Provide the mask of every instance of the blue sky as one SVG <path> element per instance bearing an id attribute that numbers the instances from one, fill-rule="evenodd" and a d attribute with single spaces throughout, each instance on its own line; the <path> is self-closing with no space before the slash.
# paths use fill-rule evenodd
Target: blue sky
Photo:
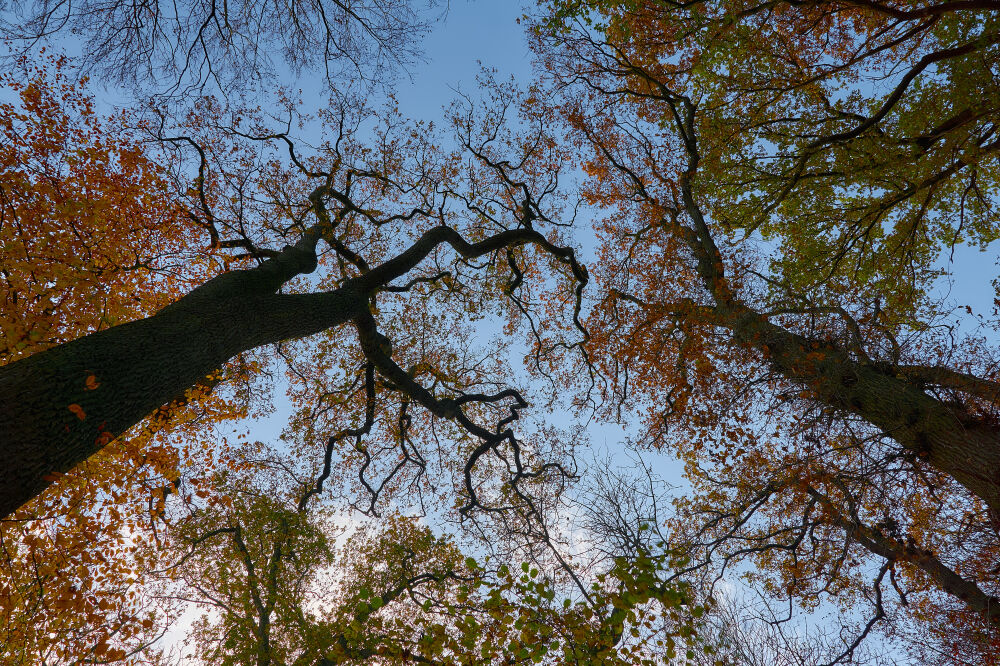
<path id="1" fill-rule="evenodd" d="M 424 41 L 424 48 L 427 64 L 413 67 L 409 79 L 404 75 L 398 82 L 398 96 L 402 112 L 415 118 L 430 119 L 438 117 L 442 106 L 446 106 L 455 96 L 454 89 L 471 90 L 481 69 L 480 63 L 498 69 L 499 78 L 514 76 L 520 81 L 528 81 L 531 75 L 531 60 L 522 25 L 517 25 L 517 20 L 525 11 L 522 4 L 514 0 L 452 0 L 444 18 Z"/>

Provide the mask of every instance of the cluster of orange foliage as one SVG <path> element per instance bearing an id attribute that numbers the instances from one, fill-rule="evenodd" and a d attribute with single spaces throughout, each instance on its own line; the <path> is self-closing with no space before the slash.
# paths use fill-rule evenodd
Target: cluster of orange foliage
<path id="1" fill-rule="evenodd" d="M 0 75 L 0 83 L 14 100 L 0 105 L 0 262 L 3 285 L 0 312 L 0 365 L 115 325 L 150 315 L 205 278 L 210 266 L 204 236 L 179 205 L 163 166 L 152 159 L 139 121 L 124 112 L 109 117 L 98 114 L 84 80 L 73 80 L 63 59 L 47 56 L 35 62 L 21 60 L 19 69 Z M 204 438 L 205 421 L 234 415 L 226 401 L 197 386 L 67 474 L 53 478 L 51 488 L 0 523 L 0 658 L 10 663 L 52 663 L 82 659 L 104 662 L 118 660 L 157 636 L 166 617 L 151 602 L 145 576 L 160 563 L 155 525 L 180 474 L 180 444 Z M 87 388 L 96 389 L 101 381 L 91 374 Z M 168 421 L 173 426 L 168 436 L 160 432 Z"/>

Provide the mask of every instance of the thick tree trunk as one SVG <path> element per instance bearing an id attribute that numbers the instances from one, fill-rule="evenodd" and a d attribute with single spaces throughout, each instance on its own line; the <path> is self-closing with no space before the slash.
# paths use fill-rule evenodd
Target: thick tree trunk
<path id="1" fill-rule="evenodd" d="M 699 277 L 717 304 L 706 308 L 713 322 L 731 331 L 734 342 L 764 351 L 775 370 L 787 378 L 811 390 L 817 400 L 833 408 L 860 416 L 930 465 L 951 476 L 984 502 L 995 520 L 1000 520 L 1000 429 L 973 416 L 960 407 L 946 404 L 929 395 L 903 375 L 895 376 L 891 371 L 858 361 L 837 346 L 795 334 L 771 322 L 760 313 L 744 304 L 727 282 L 722 257 L 692 189 L 700 158 L 696 148 L 693 122 L 694 106 L 688 106 L 686 124 L 679 125 L 682 135 L 688 138 L 689 165 L 680 180 L 684 207 L 693 222 L 691 227 L 679 226 L 681 237 L 691 250 Z M 976 384 L 976 378 L 966 377 L 967 383 Z M 961 373 L 945 373 L 957 378 Z"/>
<path id="2" fill-rule="evenodd" d="M 817 399 L 836 409 L 858 415 L 881 430 L 927 464 L 951 476 L 984 502 L 994 516 L 1000 516 L 1000 430 L 968 413 L 959 406 L 942 403 L 904 377 L 892 375 L 886 370 L 857 361 L 840 349 L 799 336 L 769 322 L 758 314 L 746 309 L 736 316 L 731 327 L 738 342 L 765 349 L 773 367 L 786 377 L 809 388 Z"/>
<path id="3" fill-rule="evenodd" d="M 588 278 L 570 250 L 552 245 L 541 233 L 527 227 L 500 232 L 471 244 L 453 229 L 442 225 L 427 230 L 402 252 L 347 282 L 337 291 L 295 295 L 275 294 L 287 280 L 317 268 L 315 249 L 321 227 L 310 228 L 298 243 L 253 269 L 236 271 L 216 277 L 151 317 L 83 337 L 0 368 L 0 452 L 5 456 L 0 471 L 0 518 L 6 517 L 49 485 L 57 474 L 66 472 L 159 407 L 176 398 L 239 353 L 269 343 L 310 335 L 355 319 L 368 312 L 370 296 L 413 269 L 441 244 L 446 244 L 467 260 L 503 249 L 532 243 L 572 268 L 581 290 Z"/>
<path id="4" fill-rule="evenodd" d="M 281 340 L 309 335 L 351 320 L 367 303 L 364 293 L 347 288 L 334 292 L 300 295 L 282 295 L 274 293 L 286 280 L 315 266 L 311 253 L 289 248 L 278 257 L 254 269 L 229 273 L 214 279 L 153 316 L 83 337 L 0 368 L 0 450 L 4 454 L 0 474 L 0 517 L 5 517 L 46 488 L 58 474 L 64 473 L 161 406 L 178 397 L 240 352 Z"/>

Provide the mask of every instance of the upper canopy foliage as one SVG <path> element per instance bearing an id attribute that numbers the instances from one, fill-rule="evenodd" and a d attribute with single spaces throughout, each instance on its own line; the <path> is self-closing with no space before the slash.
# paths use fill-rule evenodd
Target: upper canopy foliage
<path id="1" fill-rule="evenodd" d="M 770 3 L 580 3 L 554 3 L 554 16 L 540 34 L 551 31 L 565 42 L 565 65 L 598 88 L 592 94 L 627 92 L 631 133 L 649 152 L 633 167 L 650 194 L 667 200 L 678 195 L 667 189 L 690 164 L 684 141 L 697 137 L 698 175 L 694 191 L 703 210 L 726 240 L 764 239 L 768 246 L 771 299 L 781 299 L 789 292 L 818 301 L 837 299 L 869 306 L 876 295 L 890 318 L 904 318 L 921 307 L 941 270 L 942 253 L 964 243 L 981 247 L 996 239 L 996 211 L 989 193 L 995 188 L 997 139 L 992 113 L 998 105 L 996 46 L 1000 36 L 995 8 L 971 3 L 900 5 L 862 2 Z M 675 130 L 674 112 L 664 99 L 684 97 L 697 107 L 688 137 Z M 571 33 L 570 22 L 578 16 L 597 20 L 601 32 Z"/>

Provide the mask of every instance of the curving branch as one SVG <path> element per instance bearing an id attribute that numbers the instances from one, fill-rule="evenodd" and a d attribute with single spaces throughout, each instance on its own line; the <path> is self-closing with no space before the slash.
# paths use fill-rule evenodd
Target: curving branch
<path id="1" fill-rule="evenodd" d="M 991 404 L 996 404 L 1000 398 L 1000 382 L 965 373 L 942 366 L 898 365 L 894 367 L 899 374 L 916 383 L 944 388 L 953 389 L 967 394 L 975 398 Z"/>
<path id="2" fill-rule="evenodd" d="M 910 539 L 905 543 L 863 523 L 855 516 L 850 516 L 842 512 L 830 498 L 812 486 L 808 486 L 805 491 L 822 506 L 825 514 L 837 525 L 846 531 L 849 537 L 871 552 L 890 562 L 900 562 L 912 565 L 924 572 L 943 590 L 961 600 L 984 617 L 995 628 L 1000 630 L 1000 599 L 983 591 L 975 582 L 965 578 L 942 562 L 932 551 L 922 548 Z"/>

